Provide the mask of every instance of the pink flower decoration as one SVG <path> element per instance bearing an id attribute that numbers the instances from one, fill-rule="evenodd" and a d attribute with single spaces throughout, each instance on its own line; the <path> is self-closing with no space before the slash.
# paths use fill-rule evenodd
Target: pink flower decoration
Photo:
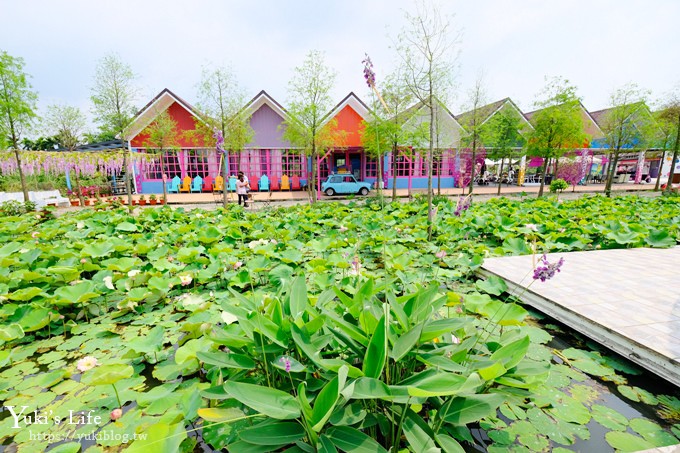
<path id="1" fill-rule="evenodd" d="M 122 409 L 121 408 L 117 408 L 113 410 L 110 415 L 111 420 L 114 421 L 122 417 L 123 413 Z"/>

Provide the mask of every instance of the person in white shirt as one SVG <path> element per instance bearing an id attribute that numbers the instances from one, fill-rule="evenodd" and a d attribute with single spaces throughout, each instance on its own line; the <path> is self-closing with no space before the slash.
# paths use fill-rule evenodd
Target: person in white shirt
<path id="1" fill-rule="evenodd" d="M 249 185 L 248 181 L 247 181 L 241 172 L 238 177 L 236 184 L 237 188 L 238 202 L 241 206 L 241 200 L 243 200 L 244 207 L 248 207 L 247 200 L 248 195 L 247 194 L 247 189 Z"/>

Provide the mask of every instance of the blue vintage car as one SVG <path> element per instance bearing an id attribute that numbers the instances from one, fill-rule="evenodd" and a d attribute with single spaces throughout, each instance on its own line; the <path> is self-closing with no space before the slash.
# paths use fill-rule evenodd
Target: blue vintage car
<path id="1" fill-rule="evenodd" d="M 371 183 L 357 181 L 352 174 L 331 174 L 325 182 L 322 183 L 321 188 L 322 192 L 328 196 L 332 196 L 336 194 L 356 194 L 367 195 L 371 188 Z"/>

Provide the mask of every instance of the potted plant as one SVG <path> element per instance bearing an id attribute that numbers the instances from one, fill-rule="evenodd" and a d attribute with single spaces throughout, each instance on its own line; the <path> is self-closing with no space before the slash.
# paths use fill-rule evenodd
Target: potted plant
<path id="1" fill-rule="evenodd" d="M 149 201 L 151 205 L 156 205 L 157 203 L 157 198 L 155 194 L 151 194 L 149 198 Z"/>
<path id="2" fill-rule="evenodd" d="M 138 198 L 138 203 L 141 207 L 142 206 L 146 205 L 146 200 L 144 196 L 145 195 L 140 195 L 139 200 Z"/>
<path id="3" fill-rule="evenodd" d="M 76 193 L 69 190 L 68 193 L 68 197 L 70 201 L 71 206 L 79 206 L 80 204 L 80 202 Z"/>

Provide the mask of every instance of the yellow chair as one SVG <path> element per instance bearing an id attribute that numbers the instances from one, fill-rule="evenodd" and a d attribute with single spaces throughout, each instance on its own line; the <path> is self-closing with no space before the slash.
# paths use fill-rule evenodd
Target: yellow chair
<path id="1" fill-rule="evenodd" d="M 185 192 L 189 193 L 191 191 L 191 187 L 192 179 L 190 176 L 186 176 L 183 178 L 183 182 L 179 189 L 179 193 Z"/>
<path id="2" fill-rule="evenodd" d="M 281 180 L 281 190 L 289 190 L 290 192 L 290 184 L 289 177 L 286 175 L 282 175 Z"/>
<path id="3" fill-rule="evenodd" d="M 215 178 L 213 186 L 213 192 L 222 192 L 224 189 L 224 181 L 223 176 L 219 175 Z"/>

